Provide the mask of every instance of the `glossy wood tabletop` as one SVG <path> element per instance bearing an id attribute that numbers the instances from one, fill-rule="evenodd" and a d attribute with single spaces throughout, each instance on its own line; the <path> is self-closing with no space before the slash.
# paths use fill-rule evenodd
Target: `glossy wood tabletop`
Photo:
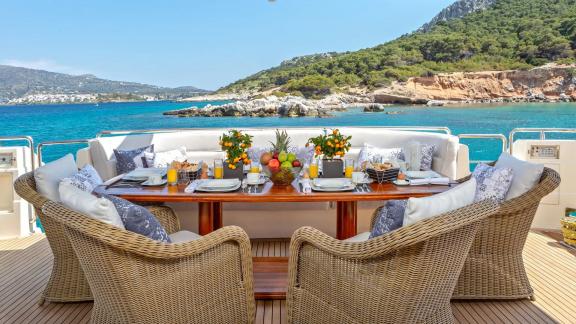
<path id="1" fill-rule="evenodd" d="M 247 193 L 240 190 L 228 193 L 210 193 L 200 192 L 188 193 L 184 192 L 185 186 L 140 187 L 128 188 L 111 188 L 99 187 L 96 191 L 121 197 L 128 200 L 138 202 L 233 202 L 316 202 L 339 201 L 371 201 L 395 199 L 407 199 L 413 197 L 424 197 L 444 192 L 457 184 L 449 186 L 435 185 L 413 186 L 397 186 L 391 183 L 380 184 L 374 183 L 370 185 L 371 192 L 314 192 L 307 194 L 302 192 L 297 182 L 285 187 L 274 186 L 270 181 L 258 188 L 259 193 Z"/>

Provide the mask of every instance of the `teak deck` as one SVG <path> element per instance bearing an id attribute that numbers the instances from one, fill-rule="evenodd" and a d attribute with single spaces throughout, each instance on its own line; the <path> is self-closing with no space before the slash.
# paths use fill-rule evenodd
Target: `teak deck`
<path id="1" fill-rule="evenodd" d="M 523 300 L 519 301 L 453 302 L 452 306 L 457 322 L 462 323 L 575 323 L 574 310 L 576 306 L 576 250 L 558 243 L 556 234 L 552 237 L 536 232 L 530 232 L 524 252 L 525 261 L 529 276 L 536 293 L 536 301 Z M 57 304 L 49 303 L 39 307 L 37 302 L 47 280 L 52 266 L 52 256 L 48 243 L 43 235 L 35 235 L 24 239 L 0 241 L 0 323 L 89 323 L 92 303 Z M 259 300 L 257 304 L 256 324 L 285 323 L 285 300 Z M 285 239 L 273 239 L 269 240 L 253 240 L 252 250 L 254 257 L 268 257 L 273 256 L 286 257 L 288 253 L 289 241 Z"/>

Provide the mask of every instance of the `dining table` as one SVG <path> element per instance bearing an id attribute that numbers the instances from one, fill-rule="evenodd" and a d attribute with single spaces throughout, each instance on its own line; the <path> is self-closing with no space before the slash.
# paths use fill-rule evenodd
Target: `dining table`
<path id="1" fill-rule="evenodd" d="M 196 191 L 189 193 L 185 191 L 186 185 L 168 185 L 147 187 L 141 186 L 103 186 L 96 188 L 98 192 L 116 196 L 137 203 L 198 203 L 198 230 L 200 235 L 205 235 L 222 227 L 224 214 L 222 207 L 224 203 L 282 203 L 333 202 L 336 206 L 336 239 L 343 240 L 357 235 L 357 215 L 358 203 L 364 201 L 381 201 L 425 197 L 444 192 L 458 184 L 438 185 L 400 186 L 389 182 L 380 184 L 376 182 L 359 187 L 355 190 L 334 192 L 319 191 L 305 192 L 299 181 L 295 180 L 290 186 L 276 186 L 270 180 L 252 190 L 241 188 L 232 192 L 206 192 Z M 257 299 L 285 299 L 287 283 L 287 268 L 288 259 L 284 257 L 253 257 L 254 269 L 255 295 Z"/>

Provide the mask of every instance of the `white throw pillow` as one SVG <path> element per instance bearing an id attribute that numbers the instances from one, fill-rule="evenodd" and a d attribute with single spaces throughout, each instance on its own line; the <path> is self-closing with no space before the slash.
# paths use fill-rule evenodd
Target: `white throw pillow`
<path id="1" fill-rule="evenodd" d="M 544 165 L 526 162 L 518 159 L 505 152 L 504 151 L 499 158 L 495 166 L 497 168 L 509 168 L 513 170 L 514 177 L 513 177 L 511 186 L 506 196 L 506 201 L 520 196 L 530 190 L 539 182 L 544 169 Z"/>
<path id="2" fill-rule="evenodd" d="M 367 162 L 373 163 L 392 162 L 405 161 L 405 154 L 403 148 L 381 148 L 373 146 L 365 143 L 360 151 L 358 157 L 357 164 L 361 166 L 361 167 L 365 167 L 364 163 Z"/>
<path id="3" fill-rule="evenodd" d="M 78 170 L 72 154 L 67 154 L 66 156 L 37 168 L 34 172 L 34 176 L 36 184 L 37 190 L 40 194 L 48 199 L 56 202 L 60 202 L 59 185 L 62 179 L 69 177 L 77 173 Z"/>
<path id="4" fill-rule="evenodd" d="M 87 164 L 80 170 L 76 173 L 70 177 L 62 179 L 63 182 L 67 182 L 84 191 L 91 193 L 95 188 L 103 183 L 102 179 L 92 165 Z"/>
<path id="5" fill-rule="evenodd" d="M 124 225 L 113 203 L 107 199 L 103 198 L 99 198 L 91 194 L 80 189 L 68 182 L 62 181 L 59 185 L 59 192 L 62 203 L 67 207 L 75 211 L 119 228 L 125 229 Z"/>
<path id="6" fill-rule="evenodd" d="M 428 218 L 430 218 L 464 207 L 473 203 L 474 201 L 476 190 L 477 181 L 473 178 L 470 180 L 461 184 L 454 188 L 445 192 L 428 197 L 422 198 L 410 198 L 408 201 L 404 216 L 403 226 L 407 226 Z"/>
<path id="7" fill-rule="evenodd" d="M 405 149 L 405 159 L 408 164 L 408 170 L 413 171 L 427 171 L 431 170 L 435 152 L 437 149 L 436 145 L 423 144 L 418 142 L 413 141 L 413 142 L 408 143 Z"/>
<path id="8" fill-rule="evenodd" d="M 144 152 L 144 158 L 148 164 L 145 166 L 150 167 L 158 168 L 165 167 L 169 165 L 174 161 L 184 162 L 187 158 L 186 151 L 186 147 L 180 147 L 179 149 L 162 152 Z M 153 161 L 153 165 L 149 165 L 150 161 Z"/>

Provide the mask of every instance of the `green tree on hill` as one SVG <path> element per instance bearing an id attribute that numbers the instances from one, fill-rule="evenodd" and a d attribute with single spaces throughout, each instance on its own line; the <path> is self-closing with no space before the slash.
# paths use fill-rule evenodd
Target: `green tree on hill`
<path id="1" fill-rule="evenodd" d="M 221 92 L 234 92 L 246 90 L 260 91 L 281 86 L 288 91 L 300 91 L 307 96 L 323 96 L 338 87 L 357 86 L 373 88 L 387 85 L 393 81 L 403 81 L 410 77 L 436 74 L 445 72 L 520 69 L 524 69 L 552 62 L 570 63 L 575 61 L 576 51 L 576 0 L 500 0 L 488 9 L 470 14 L 462 18 L 439 23 L 427 32 L 416 32 L 378 46 L 353 52 L 316 55 L 293 59 L 286 64 L 263 71 L 222 88 Z"/>

